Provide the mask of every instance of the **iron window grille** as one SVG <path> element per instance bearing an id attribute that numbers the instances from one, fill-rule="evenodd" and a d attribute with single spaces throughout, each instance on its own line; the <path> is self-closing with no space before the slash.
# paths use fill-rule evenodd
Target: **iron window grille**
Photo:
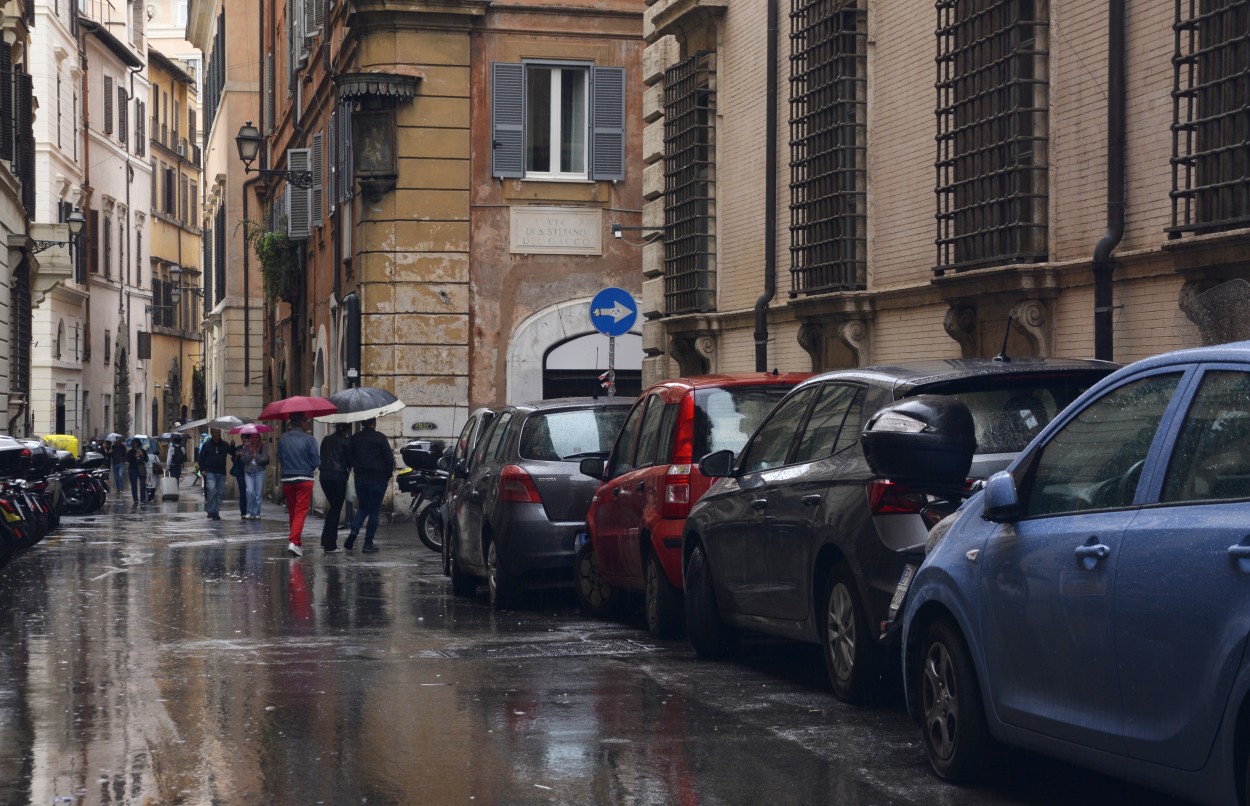
<path id="1" fill-rule="evenodd" d="M 865 0 L 794 0 L 791 16 L 790 140 L 791 200 L 791 294 L 860 290 L 866 287 L 867 215 L 866 149 L 867 15 Z"/>
<path id="2" fill-rule="evenodd" d="M 1250 226 L 1250 154 L 1245 145 L 1250 136 L 1250 26 L 1250 0 L 1176 0 L 1173 109 L 1172 204 L 1172 225 L 1167 231 L 1174 239 L 1185 233 L 1206 233 Z"/>
<path id="3" fill-rule="evenodd" d="M 664 294 L 666 315 L 714 310 L 715 298 L 715 198 L 715 121 L 714 54 L 700 52 L 665 70 L 665 159 Z"/>
<path id="4" fill-rule="evenodd" d="M 937 257 L 936 274 L 998 265 L 1043 262 L 1047 259 L 1047 161 L 1048 28 L 1046 0 L 937 0 L 937 52 Z"/>

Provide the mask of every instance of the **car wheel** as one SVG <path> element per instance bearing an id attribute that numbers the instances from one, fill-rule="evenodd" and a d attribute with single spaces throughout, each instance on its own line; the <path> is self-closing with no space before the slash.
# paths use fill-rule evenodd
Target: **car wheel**
<path id="1" fill-rule="evenodd" d="M 609 617 L 615 613 L 620 596 L 617 590 L 603 581 L 600 573 L 597 555 L 591 541 L 588 537 L 579 547 L 575 556 L 574 567 L 575 588 L 579 603 L 585 612 L 596 617 Z"/>
<path id="2" fill-rule="evenodd" d="M 686 571 L 685 614 L 688 639 L 699 657 L 710 659 L 722 659 L 731 656 L 737 647 L 737 633 L 733 628 L 723 622 L 716 601 L 712 578 L 703 546 L 696 546 L 690 556 Z"/>
<path id="3" fill-rule="evenodd" d="M 449 543 L 447 551 L 448 555 L 449 573 L 453 595 L 467 598 L 475 595 L 477 588 L 477 579 L 463 572 L 457 557 L 458 540 Z"/>
<path id="4" fill-rule="evenodd" d="M 921 646 L 921 663 L 917 685 L 921 697 L 923 738 L 931 766 L 940 777 L 955 782 L 970 781 L 983 769 L 991 742 L 976 674 L 966 643 L 958 631 L 948 620 L 938 620 L 927 628 Z"/>
<path id="5" fill-rule="evenodd" d="M 681 593 L 669 582 L 658 557 L 652 552 L 648 552 L 644 588 L 644 611 L 649 632 L 654 638 L 665 639 L 680 637 L 682 626 L 681 618 L 682 614 Z"/>
<path id="6" fill-rule="evenodd" d="M 836 695 L 842 700 L 853 703 L 863 703 L 871 682 L 877 674 L 879 653 L 866 621 L 865 609 L 859 597 L 852 574 L 846 564 L 839 564 L 831 569 L 825 588 L 824 606 L 821 613 L 823 655 L 828 678 Z"/>
<path id="7" fill-rule="evenodd" d="M 496 610 L 502 610 L 510 608 L 515 600 L 518 584 L 516 577 L 499 568 L 496 542 L 492 540 L 489 544 L 487 554 L 487 579 L 490 604 Z"/>

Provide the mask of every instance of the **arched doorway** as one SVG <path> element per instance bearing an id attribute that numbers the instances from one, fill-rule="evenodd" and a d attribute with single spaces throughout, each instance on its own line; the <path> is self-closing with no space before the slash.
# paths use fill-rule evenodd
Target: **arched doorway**
<path id="1" fill-rule="evenodd" d="M 531 315 L 514 330 L 510 339 L 507 355 L 505 401 L 518 402 L 542 399 L 544 395 L 544 378 L 548 355 L 554 348 L 583 336 L 597 334 L 590 322 L 589 310 L 591 298 L 587 297 L 557 304 Z M 602 352 L 604 359 L 603 367 L 595 375 L 606 369 L 606 346 Z M 641 337 L 639 330 L 628 335 Z M 623 336 L 618 342 L 618 357 L 622 342 Z M 618 365 L 625 366 L 619 359 Z"/>
<path id="2" fill-rule="evenodd" d="M 568 340 L 550 349 L 545 357 L 543 376 L 543 399 L 563 397 L 601 395 L 607 393 L 599 377 L 607 371 L 610 350 L 609 337 L 596 332 Z M 622 397 L 636 397 L 641 391 L 642 340 L 639 334 L 629 333 L 616 339 L 614 359 L 616 394 Z"/>

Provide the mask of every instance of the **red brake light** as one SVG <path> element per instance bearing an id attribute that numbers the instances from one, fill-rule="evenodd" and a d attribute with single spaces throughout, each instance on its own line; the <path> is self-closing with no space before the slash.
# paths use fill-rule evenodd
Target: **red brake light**
<path id="1" fill-rule="evenodd" d="M 32 452 L 29 448 L 25 448 L 21 451 L 20 456 L 22 458 L 27 458 L 32 456 Z"/>
<path id="2" fill-rule="evenodd" d="M 694 392 L 689 392 L 681 399 L 678 415 L 676 434 L 675 433 L 671 462 L 676 465 L 691 465 L 694 461 L 693 453 L 695 409 L 694 400 Z"/>
<path id="3" fill-rule="evenodd" d="M 868 482 L 868 495 L 871 513 L 875 515 L 898 514 L 918 514 L 928 502 L 925 494 L 914 492 L 903 485 L 887 479 L 879 479 Z"/>
<path id="4" fill-rule="evenodd" d="M 530 475 L 521 467 L 514 465 L 506 465 L 501 472 L 499 500 L 503 502 L 538 504 L 542 503 L 539 493 Z"/>
<path id="5" fill-rule="evenodd" d="M 691 499 L 690 477 L 691 465 L 687 464 L 674 464 L 669 467 L 664 482 L 664 495 L 661 514 L 663 518 L 684 519 L 689 514 Z"/>

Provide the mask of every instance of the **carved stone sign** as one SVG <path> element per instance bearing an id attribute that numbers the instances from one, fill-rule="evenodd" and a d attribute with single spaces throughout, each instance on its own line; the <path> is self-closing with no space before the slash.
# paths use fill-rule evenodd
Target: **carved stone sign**
<path id="1" fill-rule="evenodd" d="M 510 210 L 510 252 L 518 254 L 549 254 L 602 255 L 602 213 L 599 209 L 557 207 L 513 206 Z"/>

